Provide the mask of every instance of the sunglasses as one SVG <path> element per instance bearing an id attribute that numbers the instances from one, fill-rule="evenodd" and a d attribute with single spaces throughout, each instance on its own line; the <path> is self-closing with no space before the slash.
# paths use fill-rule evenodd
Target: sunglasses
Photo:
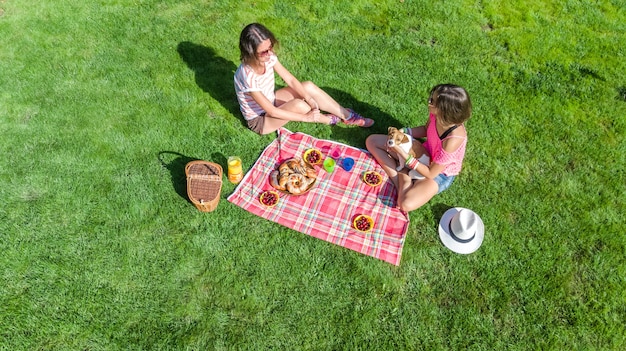
<path id="1" fill-rule="evenodd" d="M 270 53 L 271 53 L 273 49 L 273 44 L 269 49 L 259 52 L 257 52 L 257 55 L 262 57 L 270 55 Z"/>

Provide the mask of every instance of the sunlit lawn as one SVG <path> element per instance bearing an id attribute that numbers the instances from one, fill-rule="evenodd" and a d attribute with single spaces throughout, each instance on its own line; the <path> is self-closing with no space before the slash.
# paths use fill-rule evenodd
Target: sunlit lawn
<path id="1" fill-rule="evenodd" d="M 0 350 L 300 349 L 454 350 L 463 349 L 618 350 L 626 348 L 626 276 L 623 214 L 625 210 L 626 18 L 624 1 L 429 2 L 421 1 L 282 2 L 278 1 L 68 1 L 0 0 L 0 196 Z M 237 36 L 244 25 L 254 21 L 265 23 L 281 40 L 280 61 L 302 80 L 313 80 L 342 103 L 377 121 L 371 129 L 291 123 L 289 129 L 363 148 L 367 135 L 386 131 L 386 127 L 424 124 L 428 92 L 434 84 L 452 82 L 468 88 L 475 110 L 467 126 L 470 136 L 464 169 L 452 188 L 411 214 L 401 264 L 397 267 L 294 231 L 252 215 L 225 200 L 235 187 L 225 180 L 219 206 L 213 213 L 200 213 L 186 198 L 184 164 L 198 158 L 223 164 L 229 155 L 240 155 L 247 170 L 276 135 L 258 136 L 244 127 L 234 95 L 232 76 L 238 62 Z M 486 224 L 485 242 L 470 256 L 453 254 L 440 243 L 436 223 L 449 206 L 469 207 L 478 213 Z"/>

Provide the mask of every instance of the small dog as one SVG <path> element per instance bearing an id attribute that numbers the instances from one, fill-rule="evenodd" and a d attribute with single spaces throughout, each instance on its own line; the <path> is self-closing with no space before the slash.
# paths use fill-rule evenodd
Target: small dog
<path id="1" fill-rule="evenodd" d="M 428 166 L 430 162 L 430 158 L 420 142 L 413 143 L 413 137 L 401 131 L 394 127 L 388 127 L 388 138 L 387 143 L 388 147 L 393 147 L 394 145 L 398 145 L 406 152 L 410 155 L 418 159 L 420 163 L 422 163 Z M 406 161 L 401 155 L 395 154 L 398 158 L 398 163 L 396 169 L 397 171 L 401 171 L 405 166 Z M 411 169 L 409 172 L 409 176 L 413 179 L 422 179 L 425 177 L 415 170 Z"/>

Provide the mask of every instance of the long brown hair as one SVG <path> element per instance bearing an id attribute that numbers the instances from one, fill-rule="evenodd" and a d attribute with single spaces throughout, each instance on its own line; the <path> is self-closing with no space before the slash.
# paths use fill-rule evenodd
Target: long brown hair
<path id="1" fill-rule="evenodd" d="M 261 24 L 257 23 L 251 23 L 244 28 L 241 33 L 239 42 L 240 54 L 240 60 L 245 63 L 249 64 L 257 60 L 257 50 L 259 45 L 264 41 L 268 39 L 270 40 L 273 47 L 278 47 L 278 42 L 277 40 L 271 31 Z"/>
<path id="2" fill-rule="evenodd" d="M 459 86 L 451 84 L 441 84 L 431 88 L 430 97 L 432 103 L 441 113 L 441 119 L 448 124 L 461 124 L 470 118 L 472 107 L 470 98 L 465 89 Z"/>

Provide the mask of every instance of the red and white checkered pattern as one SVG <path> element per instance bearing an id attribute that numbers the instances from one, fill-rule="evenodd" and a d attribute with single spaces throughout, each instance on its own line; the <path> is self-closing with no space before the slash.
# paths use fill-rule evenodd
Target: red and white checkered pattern
<path id="1" fill-rule="evenodd" d="M 230 202 L 256 215 L 300 232 L 390 263 L 399 266 L 404 241 L 409 222 L 408 215 L 396 208 L 396 191 L 386 174 L 368 152 L 343 144 L 331 141 L 318 139 L 304 133 L 293 133 L 281 127 L 278 138 L 266 148 L 235 190 L 228 198 Z M 308 148 L 315 148 L 321 151 L 326 158 L 330 149 L 336 146 L 342 151 L 342 157 L 352 157 L 355 161 L 354 167 L 349 173 L 337 165 L 332 173 L 327 173 L 322 166 L 315 166 L 317 173 L 317 180 L 310 192 L 299 196 L 282 194 L 279 203 L 273 207 L 264 207 L 258 200 L 260 194 L 265 190 L 273 189 L 269 182 L 269 174 L 285 160 L 294 157 L 301 157 Z M 360 214 L 368 214 L 376 221 L 373 230 L 367 233 L 361 233 L 352 227 L 353 218 Z M 377 170 L 383 177 L 383 183 L 377 187 L 371 187 L 360 180 L 364 171 Z"/>

